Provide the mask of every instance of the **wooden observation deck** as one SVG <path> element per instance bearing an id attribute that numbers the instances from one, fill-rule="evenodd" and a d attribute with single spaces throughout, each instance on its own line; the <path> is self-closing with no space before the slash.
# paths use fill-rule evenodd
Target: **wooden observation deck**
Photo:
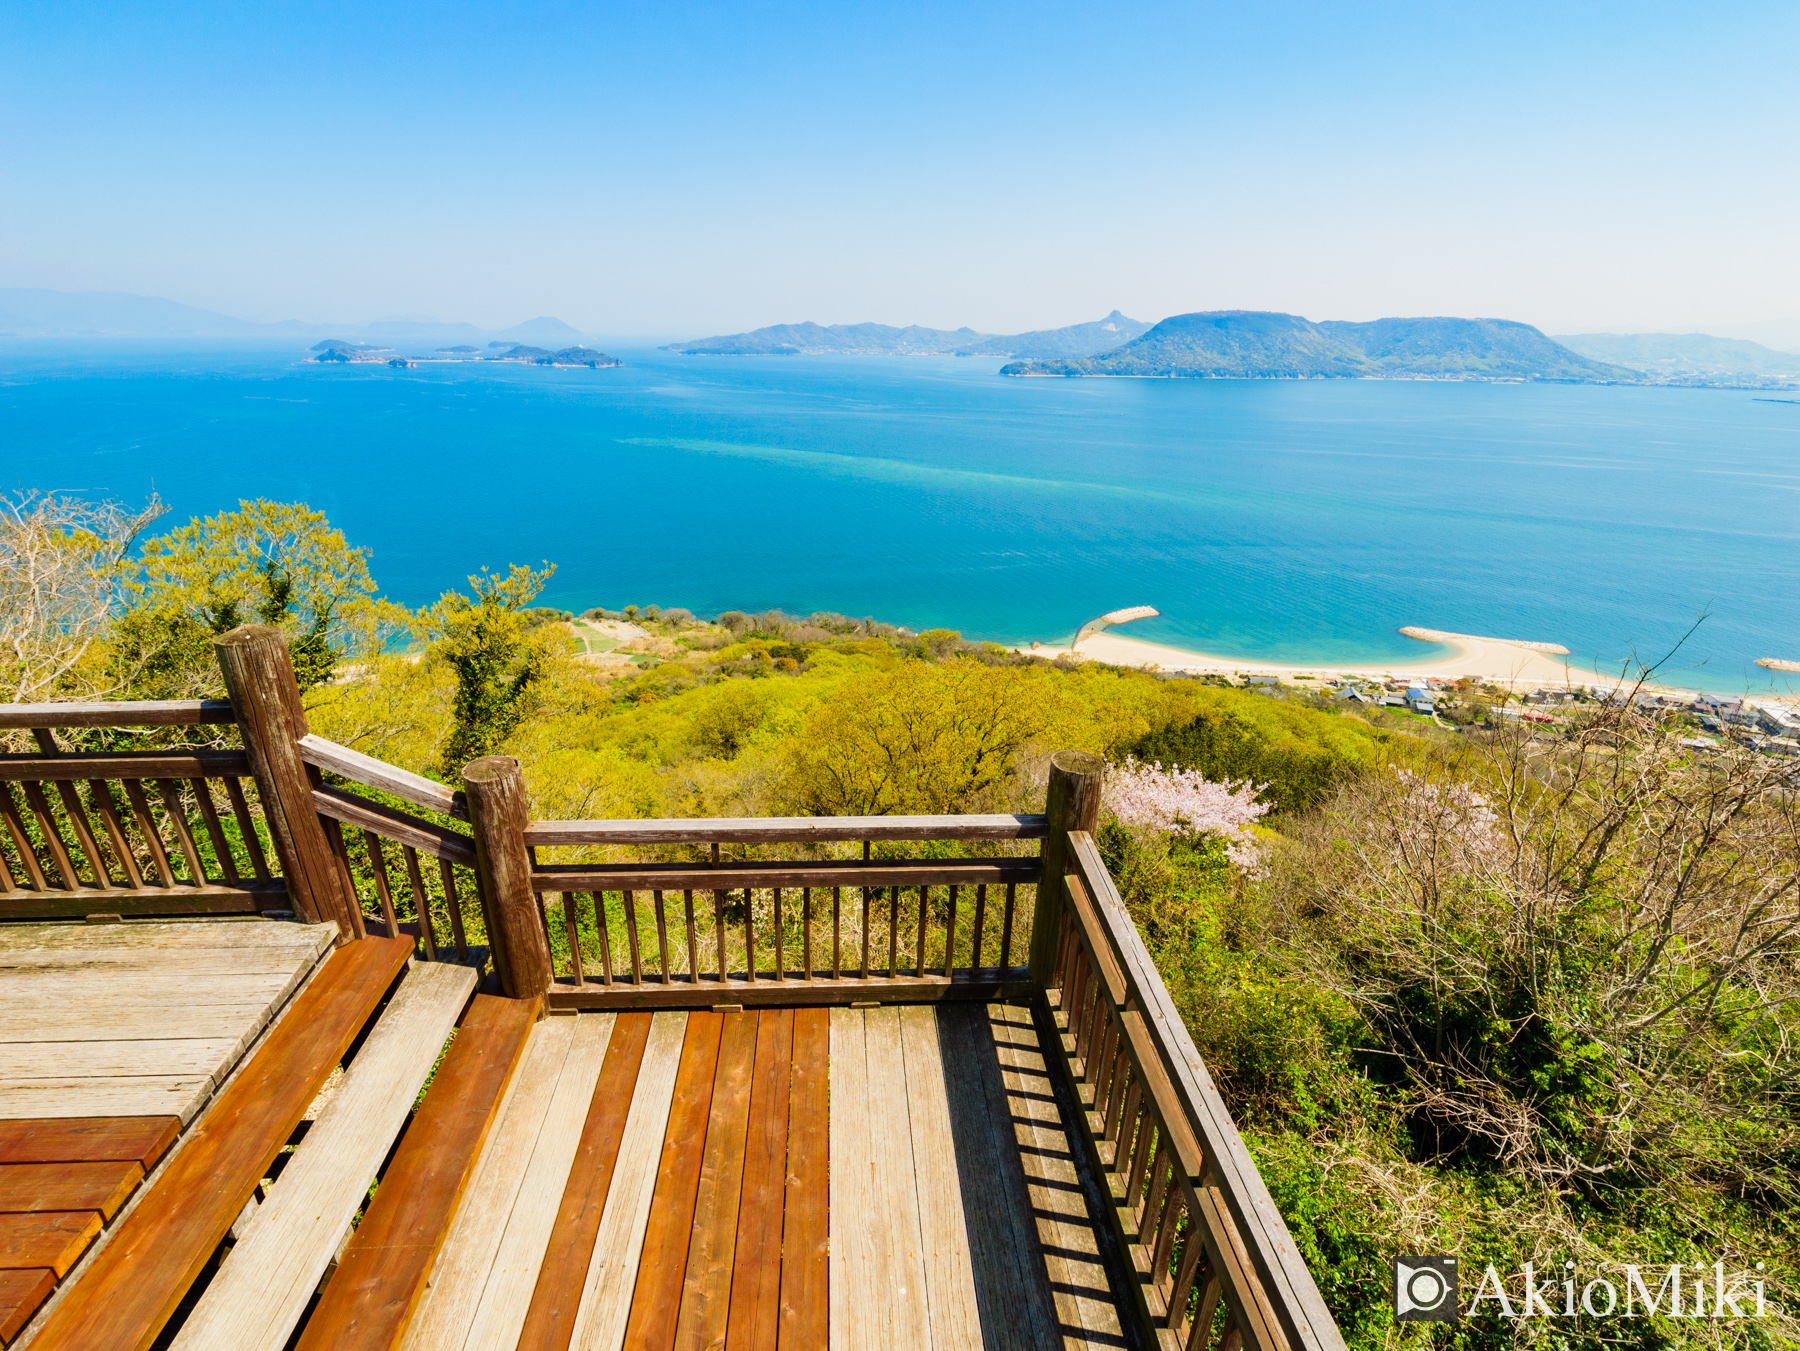
<path id="1" fill-rule="evenodd" d="M 1094 849 L 1099 762 L 1058 755 L 1043 816 L 530 821 L 517 762 L 495 757 L 467 766 L 460 792 L 310 735 L 278 632 L 247 626 L 218 642 L 230 702 L 0 705 L 0 731 L 30 729 L 36 749 L 0 756 L 0 1346 L 62 1348 L 753 1349 L 1148 1347 L 1207 1351 L 1341 1351 L 1342 1342 Z M 125 729 L 148 729 L 150 746 L 120 750 Z"/>

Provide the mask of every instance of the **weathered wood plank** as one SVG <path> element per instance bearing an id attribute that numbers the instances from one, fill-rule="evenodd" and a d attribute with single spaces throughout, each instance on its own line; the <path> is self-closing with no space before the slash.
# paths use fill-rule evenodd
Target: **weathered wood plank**
<path id="1" fill-rule="evenodd" d="M 966 1212 L 966 1227 L 984 1346 L 991 1351 L 1026 1351 L 1063 1344 L 1037 1232 L 1001 1070 L 985 1010 L 965 1006 L 939 1011 L 946 1096 Z"/>
<path id="2" fill-rule="evenodd" d="M 49 1268 L 0 1270 L 0 1344 L 9 1343 L 21 1330 L 27 1321 L 56 1286 L 56 1274 Z"/>
<path id="3" fill-rule="evenodd" d="M 449 787 L 379 760 L 363 753 L 310 733 L 298 739 L 297 745 L 302 758 L 311 765 L 433 811 L 459 819 L 468 820 L 463 795 Z"/>
<path id="4" fill-rule="evenodd" d="M 865 1020 L 863 1010 L 833 1009 L 830 1014 L 829 1082 L 829 1156 L 830 1217 L 829 1344 L 831 1351 L 851 1351 L 873 1344 L 880 1334 L 879 1310 L 870 1305 L 873 1230 L 870 1220 L 875 1211 Z"/>
<path id="5" fill-rule="evenodd" d="M 50 1268 L 61 1279 L 101 1229 L 102 1221 L 98 1211 L 82 1210 L 70 1212 L 31 1212 L 0 1215 L 0 1269 Z"/>
<path id="6" fill-rule="evenodd" d="M 602 1066 L 517 1346 L 519 1351 L 566 1351 L 572 1336 L 595 1241 L 608 1200 L 652 1024 L 650 1013 L 618 1014 Z"/>
<path id="7" fill-rule="evenodd" d="M 880 840 L 1041 839 L 1046 832 L 1045 817 L 1030 815 L 964 815 L 954 816 L 791 817 L 561 821 L 532 821 L 525 832 L 528 846 L 578 844 L 766 843 Z"/>
<path id="8" fill-rule="evenodd" d="M 778 1351 L 782 1278 L 784 1201 L 788 1171 L 788 1135 L 795 1011 L 783 1009 L 758 1012 L 756 1052 L 731 1280 L 726 1351 Z"/>
<path id="9" fill-rule="evenodd" d="M 832 1015 L 822 1008 L 794 1011 L 788 1096 L 787 1155 L 781 1250 L 779 1348 L 783 1351 L 804 1351 L 829 1345 L 831 1273 L 830 1234 L 831 1175 L 830 1114 Z"/>
<path id="10" fill-rule="evenodd" d="M 689 1016 L 623 1343 L 647 1351 L 667 1351 L 673 1344 L 704 1151 L 694 1146 L 705 1138 L 724 1020 L 722 1015 L 708 1012 Z"/>
<path id="11" fill-rule="evenodd" d="M 1089 1213 L 1077 1169 L 1075 1146 L 1063 1122 L 1029 1008 L 992 1004 L 987 1011 L 1007 1093 L 1008 1112 L 1013 1121 L 1023 1175 L 1029 1194 L 1058 1319 L 1064 1338 L 1115 1345 L 1124 1336 L 1116 1291 L 1100 1250 L 1095 1218 Z"/>
<path id="12" fill-rule="evenodd" d="M 444 964 L 415 964 L 409 969 L 327 1103 L 172 1342 L 176 1351 L 280 1351 L 287 1343 L 354 1220 L 379 1169 L 451 1031 L 474 992 L 476 976 L 469 968 Z"/>
<path id="13" fill-rule="evenodd" d="M 900 1035 L 900 1010 L 891 1007 L 865 1011 L 866 1026 L 873 1209 L 867 1220 L 874 1231 L 875 1267 L 871 1274 L 876 1284 L 864 1297 L 874 1302 L 879 1296 L 888 1330 L 888 1345 L 896 1351 L 929 1351 L 932 1344 L 920 1208 L 907 1103 L 906 1067 Z"/>
<path id="14" fill-rule="evenodd" d="M 759 1014 L 739 1011 L 723 1014 L 721 1034 L 676 1325 L 672 1344 L 680 1351 L 711 1351 L 724 1344 L 730 1312 L 746 1148 L 757 1058 Z"/>
<path id="15" fill-rule="evenodd" d="M 148 1171 L 175 1140 L 181 1127 L 178 1119 L 171 1115 L 160 1117 L 94 1117 L 58 1120 L 0 1120 L 0 1164 L 117 1160 L 138 1162 Z"/>
<path id="16" fill-rule="evenodd" d="M 977 1296 L 968 1229 L 968 1205 L 957 1163 L 958 1136 L 950 1113 L 937 1008 L 911 1005 L 898 1011 L 906 1086 L 905 1104 L 910 1126 L 911 1161 L 917 1198 L 924 1280 L 932 1347 L 983 1346 L 983 1325 Z"/>
<path id="17" fill-rule="evenodd" d="M 583 1288 L 572 1345 L 580 1351 L 620 1351 L 654 1197 L 658 1164 L 673 1102 L 689 1014 L 671 1011 L 655 1013 L 633 1096 L 619 1155 Z"/>
<path id="18" fill-rule="evenodd" d="M 429 1274 L 524 1051 L 537 1014 L 536 1003 L 477 995 L 463 1021 L 362 1222 L 358 1226 L 300 1339 L 297 1351 L 386 1351 L 397 1344 L 424 1291 Z"/>
<path id="19" fill-rule="evenodd" d="M 125 1079 L 142 1076 L 184 1077 L 218 1077 L 236 1043 L 228 1038 L 198 1039 L 174 1038 L 85 1042 L 0 1042 L 0 1089 L 27 1081 L 43 1079 Z"/>
<path id="20" fill-rule="evenodd" d="M 156 1335 L 238 1215 L 282 1145 L 410 955 L 410 940 L 370 939 L 339 949 L 296 1000 L 253 1058 L 219 1096 L 208 1115 L 124 1219 L 66 1298 L 48 1315 L 34 1345 L 41 1351 L 106 1351 L 144 1346 Z"/>
<path id="21" fill-rule="evenodd" d="M 216 750 L 122 751 L 97 754 L 68 753 L 51 756 L 36 754 L 0 754 L 0 782 L 142 779 L 242 776 L 250 773 L 249 759 L 242 750 Z"/>
<path id="22" fill-rule="evenodd" d="M 62 922 L 0 926 L 0 953 L 133 949 L 217 949 L 238 952 L 250 949 L 292 949 L 297 957 L 322 953 L 332 942 L 331 927 L 257 918 L 206 918 L 130 921 L 115 925 L 87 925 Z"/>
<path id="23" fill-rule="evenodd" d="M 980 974 L 959 973 L 951 980 L 929 975 L 921 979 L 909 975 L 804 979 L 775 982 L 764 977 L 752 983 L 735 974 L 723 982 L 710 975 L 696 982 L 680 977 L 670 984 L 634 988 L 627 985 L 574 984 L 558 980 L 547 997 L 552 1009 L 709 1008 L 722 1002 L 765 1007 L 824 1007 L 874 1001 L 903 1003 L 926 1002 L 988 1003 L 998 999 L 1027 998 L 1032 988 L 1019 967 L 1015 979 L 991 970 Z"/>
<path id="24" fill-rule="evenodd" d="M 108 1221 L 145 1175 L 142 1165 L 134 1161 L 84 1161 L 0 1165 L 0 1212 L 97 1210 Z"/>
<path id="25" fill-rule="evenodd" d="M 236 720 L 228 700 L 173 700 L 169 701 L 132 701 L 54 702 L 0 705 L 0 728 L 128 727 L 216 724 L 227 724 Z"/>
<path id="26" fill-rule="evenodd" d="M 473 867 L 475 863 L 473 840 L 468 836 L 335 788 L 315 787 L 312 794 L 314 806 L 319 813 L 334 820 L 359 827 L 453 863 Z"/>
<path id="27" fill-rule="evenodd" d="M 213 883 L 195 886 L 180 882 L 170 885 L 153 885 L 138 889 L 84 886 L 76 890 L 53 888 L 0 894 L 0 920 L 58 918 L 78 920 L 91 913 L 108 912 L 128 917 L 177 915 L 246 914 L 288 908 L 291 897 L 284 882 L 279 879 L 268 881 L 244 881 L 237 884 Z"/>
<path id="28" fill-rule="evenodd" d="M 576 1018 L 550 1018 L 535 1024 L 522 1059 L 478 1162 L 415 1317 L 408 1325 L 402 1346 L 423 1351 L 446 1351 L 463 1346 L 503 1236 L 576 1029 Z"/>
<path id="29" fill-rule="evenodd" d="M 530 873 L 531 886 L 536 892 L 706 889 L 710 890 L 783 887 L 969 885 L 1035 881 L 1041 866 L 1036 858 L 1001 858 L 993 859 L 879 859 L 868 861 L 726 864 L 710 869 L 687 863 L 572 864 L 539 866 Z"/>
<path id="30" fill-rule="evenodd" d="M 112 1079 L 38 1079 L 0 1085 L 0 1115 L 19 1119 L 120 1116 L 175 1116 L 185 1123 L 203 1106 L 214 1085 L 210 1074 L 192 1077 L 146 1076 Z"/>
<path id="31" fill-rule="evenodd" d="M 616 1015 L 580 1015 L 556 1086 L 473 1319 L 465 1345 L 471 1347 L 516 1347 L 535 1287 L 541 1265 L 593 1097 Z"/>

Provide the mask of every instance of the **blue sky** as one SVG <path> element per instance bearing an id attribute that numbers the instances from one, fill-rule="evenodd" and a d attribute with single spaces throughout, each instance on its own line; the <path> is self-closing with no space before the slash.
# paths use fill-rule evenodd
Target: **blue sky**
<path id="1" fill-rule="evenodd" d="M 498 325 L 547 312 L 596 333 L 690 336 L 783 321 L 919 323 L 1007 331 L 1094 318 L 1115 306 L 1146 320 L 1197 308 L 1264 307 L 1331 319 L 1442 313 L 1519 317 L 1554 332 L 1800 322 L 1800 8 L 1790 4 L 1232 5 L 552 5 L 520 4 L 95 5 L 11 1 L 0 9 L 0 284 L 154 293 L 248 317 L 359 320 L 424 315 Z"/>

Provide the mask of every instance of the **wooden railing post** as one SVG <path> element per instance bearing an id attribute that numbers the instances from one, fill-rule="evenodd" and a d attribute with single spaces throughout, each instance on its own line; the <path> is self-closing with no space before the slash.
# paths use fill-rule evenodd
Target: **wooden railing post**
<path id="1" fill-rule="evenodd" d="M 523 836 L 528 818 L 527 796 L 519 761 L 509 756 L 486 756 L 465 766 L 462 777 L 475 846 L 477 874 L 487 900 L 491 940 L 503 992 L 510 998 L 538 997 L 549 991 L 552 981 L 551 955 L 531 883 L 532 862 Z"/>
<path id="2" fill-rule="evenodd" d="M 1098 755 L 1075 751 L 1060 751 L 1052 754 L 1046 802 L 1047 833 L 1042 846 L 1043 873 L 1037 887 L 1030 957 L 1031 980 L 1040 988 L 1047 988 L 1052 980 L 1064 903 L 1063 878 L 1072 868 L 1068 838 L 1069 831 L 1095 832 L 1098 823 L 1104 762 Z"/>
<path id="3" fill-rule="evenodd" d="M 277 627 L 245 624 L 213 640 L 215 653 L 237 721 L 281 869 L 296 912 L 309 922 L 336 922 L 340 944 L 360 936 L 357 904 L 346 892 L 342 876 L 312 801 L 313 781 L 297 744 L 309 731 L 284 636 Z"/>

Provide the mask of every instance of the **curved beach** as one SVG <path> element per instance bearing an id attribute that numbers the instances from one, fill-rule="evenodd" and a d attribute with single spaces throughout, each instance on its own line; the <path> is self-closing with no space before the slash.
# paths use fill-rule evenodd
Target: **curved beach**
<path id="1" fill-rule="evenodd" d="M 1569 668 L 1565 649 L 1556 644 L 1447 633 L 1434 630 L 1402 629 L 1410 636 L 1452 648 L 1448 656 L 1422 653 L 1419 660 L 1378 665 L 1284 664 L 1187 650 L 1127 637 L 1108 631 L 1082 640 L 1079 656 L 1116 665 L 1148 667 L 1193 673 L 1392 677 L 1433 676 L 1444 678 L 1473 677 L 1496 683 L 1529 686 L 1595 682 L 1594 674 Z M 1069 648 L 1045 645 L 1031 650 L 1036 654 L 1054 658 L 1068 652 Z"/>

